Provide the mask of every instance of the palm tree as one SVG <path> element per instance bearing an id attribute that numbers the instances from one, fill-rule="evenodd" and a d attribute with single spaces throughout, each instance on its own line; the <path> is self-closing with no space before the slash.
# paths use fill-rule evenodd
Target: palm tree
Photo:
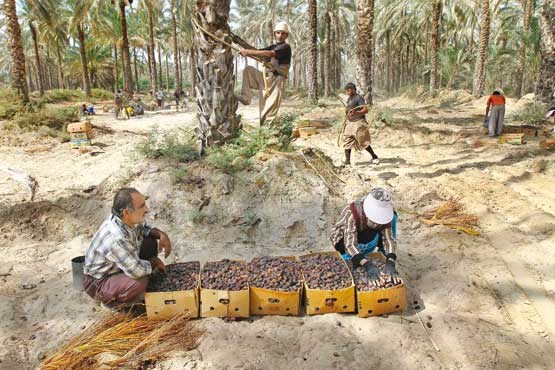
<path id="1" fill-rule="evenodd" d="M 148 41 L 148 57 L 150 65 L 150 74 L 151 88 L 153 92 L 158 90 L 158 84 L 155 53 L 154 27 L 155 5 L 160 3 L 153 0 L 144 0 L 144 3 L 147 10 L 148 26 L 148 32 L 149 36 Z"/>
<path id="2" fill-rule="evenodd" d="M 547 104 L 553 104 L 555 100 L 555 13 L 555 0 L 545 0 L 543 6 L 541 17 L 542 36 L 541 43 L 541 67 L 536 84 L 536 97 Z"/>
<path id="3" fill-rule="evenodd" d="M 68 0 L 65 2 L 69 18 L 69 31 L 77 34 L 77 38 L 79 42 L 80 55 L 82 70 L 82 83 L 85 96 L 89 97 L 91 89 L 90 82 L 90 77 L 88 67 L 86 47 L 86 40 L 85 31 L 87 30 L 90 10 L 93 4 L 93 0 Z"/>
<path id="4" fill-rule="evenodd" d="M 17 90 L 22 103 L 25 104 L 29 102 L 28 89 L 26 80 L 25 59 L 23 51 L 23 45 L 21 36 L 21 32 L 16 11 L 16 4 L 15 0 L 5 0 L 3 6 L 4 13 L 7 19 L 7 27 L 9 38 L 9 49 L 12 60 L 11 70 L 12 82 L 12 87 Z"/>
<path id="5" fill-rule="evenodd" d="M 478 55 L 475 67 L 475 73 L 473 87 L 473 96 L 479 97 L 483 93 L 485 82 L 485 68 L 487 60 L 487 53 L 490 34 L 490 17 L 489 0 L 481 0 L 481 13 L 480 36 Z"/>
<path id="6" fill-rule="evenodd" d="M 177 24 L 176 15 L 178 8 L 176 4 L 176 0 L 170 0 L 171 22 L 171 28 L 173 44 L 173 55 L 175 74 L 175 91 L 181 91 L 182 87 L 181 77 L 179 67 L 179 54 L 177 32 Z"/>
<path id="7" fill-rule="evenodd" d="M 308 0 L 308 6 L 309 44 L 308 82 L 308 97 L 313 102 L 317 102 L 318 98 L 318 70 L 317 66 L 318 62 L 317 33 L 317 0 Z"/>
<path id="8" fill-rule="evenodd" d="M 358 84 L 368 105 L 372 105 L 372 68 L 373 46 L 373 38 L 372 34 L 373 30 L 374 14 L 374 0 L 359 0 L 357 8 L 358 14 L 357 43 L 357 76 Z"/>
<path id="9" fill-rule="evenodd" d="M 198 109 L 197 116 L 199 123 L 196 132 L 200 145 L 201 152 L 205 147 L 220 144 L 235 136 L 240 126 L 240 119 L 236 114 L 238 104 L 234 94 L 234 85 L 235 78 L 234 74 L 233 55 L 229 47 L 217 42 L 199 28 L 195 27 L 194 41 L 195 41 L 196 68 L 195 72 L 197 105 Z M 196 22 L 204 29 L 222 36 L 226 41 L 231 42 L 230 31 L 228 23 L 231 0 L 220 0 L 212 3 L 196 2 L 193 16 Z"/>
<path id="10" fill-rule="evenodd" d="M 431 60 L 430 75 L 430 91 L 433 92 L 438 87 L 437 80 L 438 71 L 440 36 L 439 32 L 441 19 L 442 9 L 442 0 L 436 0 L 433 5 L 432 20 L 432 42 L 431 40 L 432 48 Z"/>
<path id="11" fill-rule="evenodd" d="M 522 93 L 524 86 L 525 63 L 526 61 L 526 46 L 528 39 L 529 28 L 534 6 L 534 0 L 525 0 L 523 12 L 523 34 L 521 38 L 521 46 L 520 50 L 519 63 L 517 68 L 516 79 L 516 87 L 515 94 L 520 97 Z"/>

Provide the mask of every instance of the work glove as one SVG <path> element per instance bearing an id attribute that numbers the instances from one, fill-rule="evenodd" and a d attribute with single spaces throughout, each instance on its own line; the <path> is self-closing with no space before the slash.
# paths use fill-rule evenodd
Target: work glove
<path id="1" fill-rule="evenodd" d="M 385 276 L 386 280 L 388 280 L 395 284 L 399 284 L 400 278 L 396 269 L 395 264 L 395 260 L 392 258 L 388 258 L 384 267 L 383 272 Z"/>
<path id="2" fill-rule="evenodd" d="M 376 266 L 372 260 L 367 260 L 367 261 L 364 265 L 364 267 L 366 271 L 369 283 L 378 287 L 380 275 L 380 271 L 378 267 Z"/>

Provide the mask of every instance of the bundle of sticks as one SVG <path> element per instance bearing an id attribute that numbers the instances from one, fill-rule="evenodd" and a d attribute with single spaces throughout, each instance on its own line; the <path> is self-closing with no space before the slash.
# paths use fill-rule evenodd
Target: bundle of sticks
<path id="1" fill-rule="evenodd" d="M 177 316 L 167 321 L 149 321 L 145 315 L 137 317 L 122 313 L 109 315 L 73 339 L 64 347 L 45 360 L 41 366 L 41 370 L 77 370 L 94 369 L 103 366 L 118 368 L 124 366 L 138 367 L 149 361 L 153 361 L 163 357 L 173 350 L 190 350 L 196 347 L 203 332 L 195 328 L 186 315 Z M 111 355 L 110 361 L 103 361 L 98 357 L 106 352 Z"/>
<path id="2" fill-rule="evenodd" d="M 461 231 L 470 235 L 478 236 L 479 232 L 475 229 L 478 224 L 478 217 L 476 216 L 465 213 L 464 207 L 458 199 L 451 199 L 430 212 L 421 215 L 420 220 L 424 223 L 431 226 L 438 225 L 443 225 L 455 230 Z"/>

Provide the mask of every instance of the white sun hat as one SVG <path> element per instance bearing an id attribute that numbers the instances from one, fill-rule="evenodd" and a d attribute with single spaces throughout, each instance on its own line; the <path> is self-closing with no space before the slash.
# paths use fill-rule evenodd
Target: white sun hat
<path id="1" fill-rule="evenodd" d="M 364 199 L 363 206 L 363 210 L 367 218 L 373 222 L 382 225 L 389 223 L 393 218 L 394 213 L 392 203 L 392 196 L 388 191 L 382 188 L 373 188 L 370 192 Z"/>
<path id="2" fill-rule="evenodd" d="M 278 22 L 274 27 L 273 33 L 274 32 L 280 31 L 283 32 L 290 33 L 288 24 L 284 21 L 280 21 L 282 22 Z"/>

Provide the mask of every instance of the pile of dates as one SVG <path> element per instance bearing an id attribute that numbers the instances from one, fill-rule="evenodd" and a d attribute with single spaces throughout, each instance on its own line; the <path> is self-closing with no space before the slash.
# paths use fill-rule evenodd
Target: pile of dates
<path id="1" fill-rule="evenodd" d="M 350 272 L 344 261 L 338 256 L 334 254 L 315 254 L 301 257 L 301 266 L 304 277 L 309 288 L 313 289 L 328 290 L 334 290 L 346 288 L 352 286 L 352 280 Z"/>
<path id="2" fill-rule="evenodd" d="M 300 289 L 302 282 L 301 272 L 299 263 L 295 260 L 282 257 L 274 257 L 263 256 L 253 258 L 248 265 L 249 275 L 249 281 L 251 286 L 279 291 L 292 292 Z"/>
<path id="3" fill-rule="evenodd" d="M 385 266 L 385 262 L 380 260 L 373 260 L 373 262 L 378 268 L 381 271 L 380 278 L 372 283 L 368 279 L 367 273 L 365 267 L 360 267 L 353 269 L 351 264 L 352 274 L 358 291 L 375 291 L 390 288 L 404 283 L 400 277 L 396 284 L 391 278 L 383 273 L 383 270 Z"/>
<path id="4" fill-rule="evenodd" d="M 245 262 L 223 259 L 225 260 L 208 262 L 204 266 L 201 278 L 201 287 L 206 289 L 225 290 L 236 291 L 248 289 L 248 275 L 247 266 Z"/>
<path id="5" fill-rule="evenodd" d="M 166 266 L 166 272 L 158 272 L 151 275 L 148 284 L 147 291 L 152 292 L 159 292 L 180 291 L 191 290 L 197 288 L 200 269 L 200 264 L 197 260 L 192 262 L 188 262 L 172 264 Z"/>

